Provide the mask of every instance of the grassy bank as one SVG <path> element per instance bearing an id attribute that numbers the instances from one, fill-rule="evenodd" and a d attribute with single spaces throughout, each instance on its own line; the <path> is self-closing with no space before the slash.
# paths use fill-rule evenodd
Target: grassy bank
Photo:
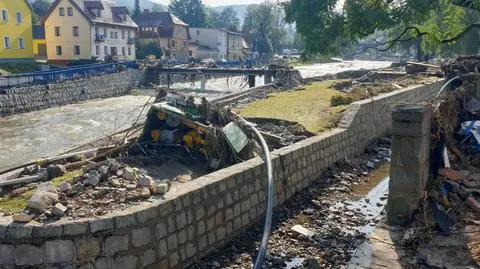
<path id="1" fill-rule="evenodd" d="M 279 119 L 297 122 L 302 125 L 310 132 L 317 134 L 336 126 L 336 122 L 340 117 L 342 112 L 347 106 L 339 106 L 333 107 L 329 104 L 332 97 L 340 94 L 339 92 L 330 87 L 334 81 L 323 81 L 304 86 L 292 92 L 283 92 L 270 95 L 265 99 L 256 101 L 243 108 L 238 111 L 242 116 L 249 117 L 258 117 Z"/>

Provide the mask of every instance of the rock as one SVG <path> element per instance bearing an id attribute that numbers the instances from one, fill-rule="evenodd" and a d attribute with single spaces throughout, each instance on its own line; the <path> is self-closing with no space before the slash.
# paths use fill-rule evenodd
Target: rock
<path id="1" fill-rule="evenodd" d="M 370 203 L 370 199 L 369 198 L 365 198 L 365 202 L 368 203 Z"/>
<path id="2" fill-rule="evenodd" d="M 19 223 L 27 223 L 33 220 L 33 216 L 31 215 L 23 214 L 19 214 L 12 217 L 13 221 Z"/>
<path id="3" fill-rule="evenodd" d="M 174 178 L 176 179 L 173 179 L 179 182 L 184 183 L 185 183 L 192 180 L 192 178 L 190 174 L 186 174 L 184 175 L 180 175 Z"/>
<path id="4" fill-rule="evenodd" d="M 121 187 L 121 185 L 120 180 L 116 177 L 118 176 L 113 176 L 109 178 L 109 182 L 111 186 L 112 184 L 112 186 L 117 188 L 120 187 Z"/>
<path id="5" fill-rule="evenodd" d="M 66 168 L 62 165 L 61 164 L 58 164 L 54 165 L 49 165 L 47 168 L 47 176 L 49 180 L 55 178 L 60 177 L 66 174 L 67 172 Z"/>
<path id="6" fill-rule="evenodd" d="M 76 162 L 83 161 L 85 158 L 86 157 L 82 154 L 78 154 L 74 155 L 71 157 L 69 159 L 70 162 Z"/>
<path id="7" fill-rule="evenodd" d="M 88 170 L 87 177 L 90 176 L 100 177 L 100 172 L 94 169 L 89 171 Z"/>
<path id="8" fill-rule="evenodd" d="M 315 234 L 314 232 L 300 225 L 296 225 L 291 229 L 294 233 L 302 235 L 308 238 L 312 238 Z"/>
<path id="9" fill-rule="evenodd" d="M 128 189 L 126 190 L 134 190 L 138 187 L 137 186 L 136 184 L 127 184 L 126 188 Z"/>
<path id="10" fill-rule="evenodd" d="M 38 210 L 42 212 L 46 210 L 48 208 L 52 206 L 57 202 L 58 202 L 58 194 L 54 186 L 49 182 L 45 183 L 39 184 L 37 188 L 30 199 L 29 200 L 27 204 L 28 208 Z"/>
<path id="11" fill-rule="evenodd" d="M 85 186 L 86 185 L 93 186 L 93 187 L 97 186 L 100 181 L 99 177 L 95 176 L 96 175 L 89 174 L 88 178 L 84 181 Z M 94 169 L 93 171 L 95 171 Z"/>
<path id="12" fill-rule="evenodd" d="M 30 190 L 26 187 L 22 187 L 20 188 L 15 189 L 9 193 L 9 196 L 12 197 L 16 197 Z"/>
<path id="13" fill-rule="evenodd" d="M 99 175 L 100 173 L 100 178 L 105 179 L 108 177 L 108 173 L 109 171 L 107 166 L 100 166 L 98 169 Z"/>
<path id="14" fill-rule="evenodd" d="M 303 214 L 308 215 L 313 215 L 315 211 L 314 209 L 310 208 L 303 210 Z"/>
<path id="15" fill-rule="evenodd" d="M 116 176 L 119 177 L 123 177 L 124 172 L 122 171 L 124 170 L 119 170 L 116 172 Z"/>
<path id="16" fill-rule="evenodd" d="M 468 205 L 473 209 L 478 212 L 480 213 L 480 202 L 478 200 L 473 197 L 469 197 L 467 200 Z"/>
<path id="17" fill-rule="evenodd" d="M 219 262 L 215 261 L 214 260 L 211 264 L 212 267 L 216 268 L 220 268 L 221 266 Z"/>
<path id="18" fill-rule="evenodd" d="M 318 260 L 317 260 L 313 258 L 309 258 L 305 260 L 304 260 L 302 264 L 303 268 L 308 269 L 320 269 L 322 268 Z"/>
<path id="19" fill-rule="evenodd" d="M 375 168 L 375 163 L 371 161 L 368 161 L 366 164 L 367 167 L 373 169 Z"/>
<path id="20" fill-rule="evenodd" d="M 365 172 L 361 172 L 361 175 L 364 176 L 368 176 L 369 174 L 370 173 L 363 171 Z"/>
<path id="21" fill-rule="evenodd" d="M 60 192 L 68 192 L 72 190 L 72 187 L 70 183 L 68 182 L 64 182 L 60 184 L 59 189 Z"/>
<path id="22" fill-rule="evenodd" d="M 145 188 L 141 188 L 143 189 L 139 189 L 131 191 L 127 193 L 126 198 L 129 200 L 133 200 L 149 198 L 151 195 L 150 190 Z"/>
<path id="23" fill-rule="evenodd" d="M 129 167 L 125 167 L 123 170 L 123 178 L 128 181 L 130 181 L 132 182 L 137 180 L 137 176 L 135 170 L 133 168 Z"/>
<path id="24" fill-rule="evenodd" d="M 168 183 L 164 183 L 160 182 L 161 183 L 156 183 L 156 194 L 162 195 L 166 194 L 169 190 L 169 185 Z"/>
<path id="25" fill-rule="evenodd" d="M 139 176 L 138 182 L 138 186 L 140 187 L 151 188 L 154 184 L 152 177 L 151 177 L 147 175 L 143 174 Z"/>
<path id="26" fill-rule="evenodd" d="M 57 203 L 52 210 L 52 213 L 57 216 L 61 216 L 60 217 L 64 215 L 67 210 L 67 206 L 66 208 L 63 204 L 59 203 Z"/>
<path id="27" fill-rule="evenodd" d="M 117 161 L 114 159 L 107 159 L 108 167 L 108 168 L 111 172 L 115 174 L 116 173 L 120 170 L 121 166 L 121 164 Z"/>

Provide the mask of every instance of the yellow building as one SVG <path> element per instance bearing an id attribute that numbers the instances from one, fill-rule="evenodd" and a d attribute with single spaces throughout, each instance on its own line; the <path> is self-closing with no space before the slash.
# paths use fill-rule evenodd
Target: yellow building
<path id="1" fill-rule="evenodd" d="M 0 0 L 0 62 L 21 61 L 32 61 L 34 57 L 33 52 L 32 29 L 32 9 L 27 0 Z"/>

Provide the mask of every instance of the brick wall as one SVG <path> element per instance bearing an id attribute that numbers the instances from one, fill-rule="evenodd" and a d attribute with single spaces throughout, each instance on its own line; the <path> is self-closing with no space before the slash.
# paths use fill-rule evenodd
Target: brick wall
<path id="1" fill-rule="evenodd" d="M 180 268 L 204 256 L 217 247 L 221 246 L 256 222 L 266 212 L 266 175 L 265 166 L 260 158 L 256 158 L 207 175 L 185 184 L 180 189 L 172 189 L 162 200 L 137 206 L 122 212 L 99 219 L 36 226 L 32 224 L 24 225 L 12 224 L 11 218 L 0 218 L 0 268 L 36 266 L 42 264 L 90 268 Z M 402 102 L 422 102 L 434 95 L 443 82 L 399 91 L 353 104 L 344 117 L 340 128 L 275 151 L 271 155 L 274 170 L 275 192 L 275 204 L 279 205 L 316 180 L 321 172 L 342 158 L 362 152 L 369 141 L 389 130 L 391 123 L 391 108 Z"/>
<path id="2" fill-rule="evenodd" d="M 42 86 L 33 86 L 7 89 L 0 93 L 0 117 L 58 106 L 64 105 L 101 98 L 106 98 L 124 95 L 128 94 L 133 89 L 138 86 L 143 78 L 143 71 L 130 69 L 122 72 L 83 79 Z"/>

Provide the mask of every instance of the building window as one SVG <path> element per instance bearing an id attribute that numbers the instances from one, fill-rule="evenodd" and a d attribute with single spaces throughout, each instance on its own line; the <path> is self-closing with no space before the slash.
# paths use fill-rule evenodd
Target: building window
<path id="1" fill-rule="evenodd" d="M 126 52 L 125 47 L 122 47 L 122 55 L 125 56 L 126 56 Z"/>
<path id="2" fill-rule="evenodd" d="M 18 24 L 22 24 L 23 22 L 23 13 L 19 12 L 16 12 L 16 23 Z"/>
<path id="3" fill-rule="evenodd" d="M 21 36 L 18 40 L 19 49 L 25 49 L 25 47 L 24 38 L 21 38 Z"/>
<path id="4" fill-rule="evenodd" d="M 61 31 L 59 26 L 56 26 L 55 29 L 55 35 L 56 37 L 60 37 L 61 35 Z"/>
<path id="5" fill-rule="evenodd" d="M 197 35 L 200 35 L 200 30 L 197 30 Z"/>
<path id="6" fill-rule="evenodd" d="M 114 38 L 117 39 L 118 39 L 118 32 L 114 32 Z"/>
<path id="7" fill-rule="evenodd" d="M 132 54 L 132 52 L 131 47 L 128 47 L 128 55 L 131 56 Z"/>
<path id="8" fill-rule="evenodd" d="M 128 39 L 132 38 L 131 37 L 131 32 L 129 30 L 127 33 Z"/>
<path id="9" fill-rule="evenodd" d="M 6 36 L 4 38 L 4 47 L 5 49 L 9 49 L 11 48 L 10 37 Z"/>
<path id="10" fill-rule="evenodd" d="M 61 56 L 62 54 L 62 47 L 60 46 L 56 46 L 56 54 L 57 56 Z"/>
<path id="11" fill-rule="evenodd" d="M 113 39 L 114 37 L 113 31 L 111 31 L 110 34 L 110 38 Z"/>
<path id="12" fill-rule="evenodd" d="M 73 26 L 73 35 L 74 37 L 78 37 L 79 35 L 79 27 L 77 26 Z"/>
<path id="13" fill-rule="evenodd" d="M 2 15 L 2 19 L 5 23 L 8 22 L 8 10 L 2 10 L 1 15 Z"/>
<path id="14" fill-rule="evenodd" d="M 187 48 L 187 41 L 184 41 L 183 44 L 184 48 Z"/>
<path id="15" fill-rule="evenodd" d="M 104 54 L 106 55 L 110 54 L 108 52 L 108 46 L 105 46 L 104 49 Z"/>
<path id="16" fill-rule="evenodd" d="M 96 55 L 100 55 L 100 46 L 97 45 L 96 48 Z"/>
<path id="17" fill-rule="evenodd" d="M 108 36 L 107 28 L 103 28 L 103 32 L 104 38 L 107 38 Z"/>
<path id="18" fill-rule="evenodd" d="M 74 48 L 74 54 L 76 55 L 80 55 L 80 46 L 79 45 L 75 45 Z"/>
<path id="19" fill-rule="evenodd" d="M 173 48 L 177 45 L 176 44 L 175 40 L 171 40 L 171 45 Z"/>
<path id="20" fill-rule="evenodd" d="M 73 8 L 72 7 L 68 7 L 67 10 L 67 15 L 69 16 L 73 16 Z"/>
<path id="21" fill-rule="evenodd" d="M 96 15 L 97 17 L 101 17 L 101 9 L 97 9 L 96 11 Z"/>
<path id="22" fill-rule="evenodd" d="M 126 31 L 122 30 L 122 39 L 125 39 L 125 32 Z"/>
<path id="23" fill-rule="evenodd" d="M 59 10 L 59 16 L 65 16 L 65 9 L 62 7 L 60 7 Z"/>

